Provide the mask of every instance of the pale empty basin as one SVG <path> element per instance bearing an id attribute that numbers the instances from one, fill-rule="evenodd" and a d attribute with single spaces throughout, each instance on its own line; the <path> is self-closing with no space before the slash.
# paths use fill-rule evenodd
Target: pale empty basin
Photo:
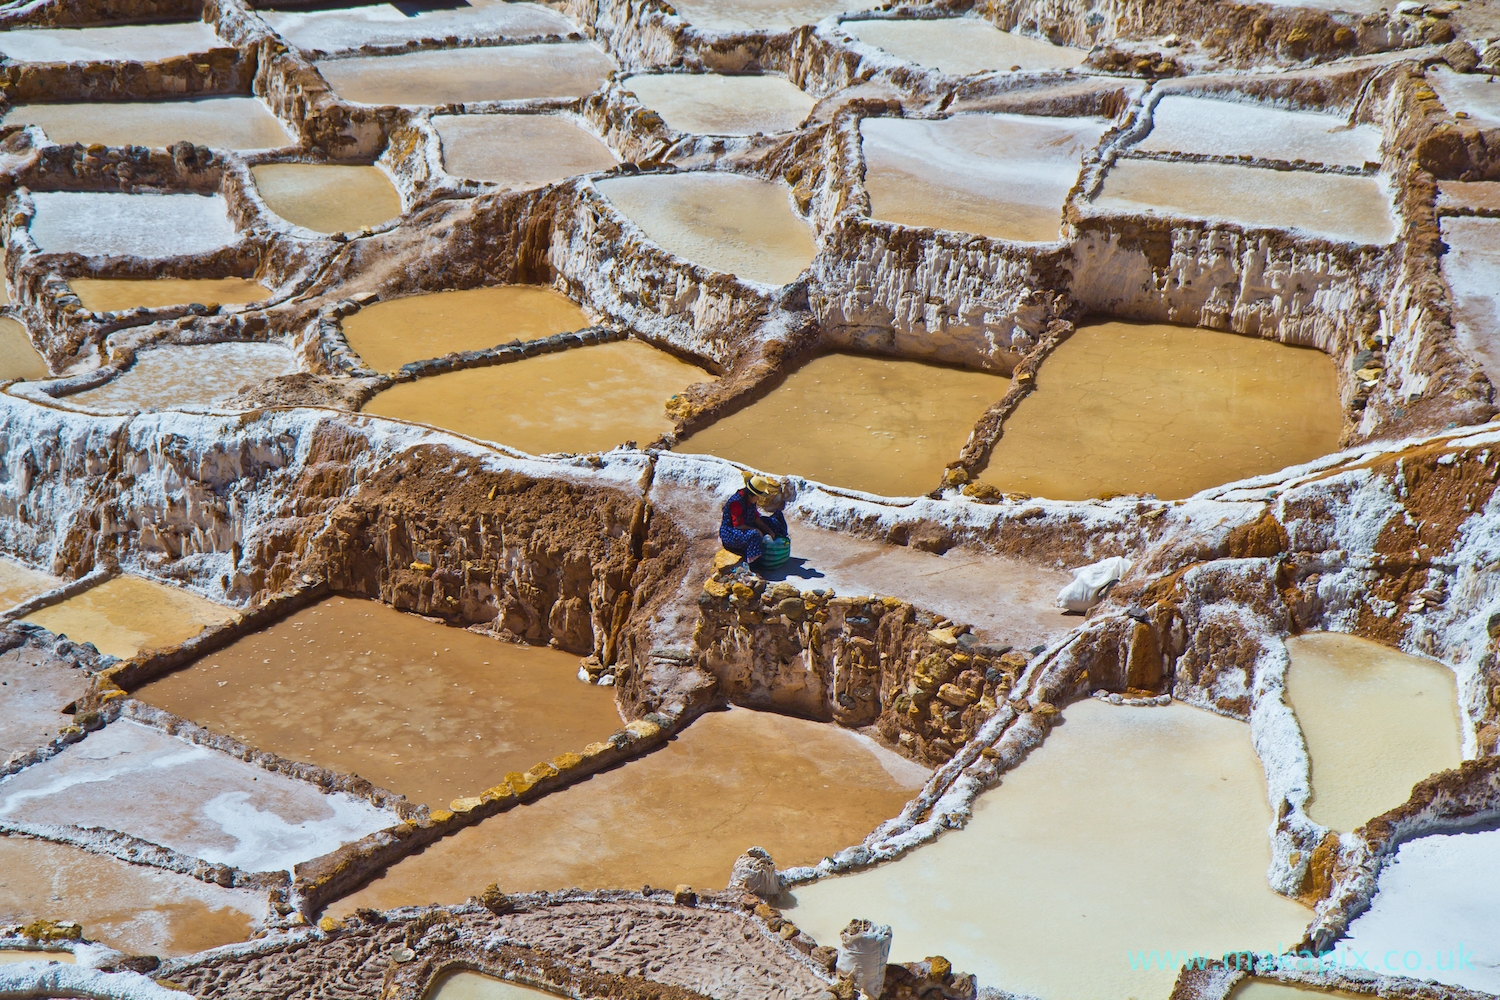
<path id="1" fill-rule="evenodd" d="M 167 345 L 138 353 L 133 366 L 99 387 L 59 399 L 63 405 L 95 412 L 118 413 L 183 408 L 206 409 L 233 396 L 241 389 L 297 370 L 296 356 L 281 346 L 253 343 L 224 343 L 188 346 Z"/>
<path id="2" fill-rule="evenodd" d="M 49 376 L 47 364 L 31 343 L 25 327 L 19 322 L 8 317 L 0 317 L 0 380 L 19 379 L 42 379 Z"/>
<path id="3" fill-rule="evenodd" d="M 450 353 L 492 348 L 516 339 L 526 341 L 586 328 L 590 323 L 585 313 L 575 302 L 546 286 L 513 285 L 440 292 L 379 301 L 341 320 L 347 342 L 371 369 L 389 373 L 410 362 L 441 357 Z"/>
<path id="4" fill-rule="evenodd" d="M 556 995 L 464 969 L 444 975 L 427 995 L 427 1000 L 546 1000 Z"/>
<path id="5" fill-rule="evenodd" d="M 1452 294 L 1453 310 L 1452 317 L 1457 341 L 1461 349 L 1476 361 L 1493 384 L 1500 384 L 1500 218 L 1441 218 L 1442 241 L 1448 247 L 1440 259 L 1442 272 Z"/>
<path id="6" fill-rule="evenodd" d="M 26 924 L 37 918 L 81 923 L 85 937 L 129 954 L 168 956 L 183 955 L 247 939 L 267 907 L 266 893 L 243 889 L 228 889 L 181 874 L 93 854 L 71 846 L 15 836 L 0 836 L 0 924 Z"/>
<path id="7" fill-rule="evenodd" d="M 1107 173 L 1101 193 L 1093 201 L 1094 210 L 1116 214 L 1139 214 L 1229 221 L 1246 227 L 1287 229 L 1336 241 L 1382 245 L 1394 239 L 1396 232 L 1389 193 L 1380 178 L 1323 173 L 1283 171 L 1237 165 L 1124 159 L 1117 162 Z"/>
<path id="8" fill-rule="evenodd" d="M 1484 128 L 1500 127 L 1500 82 L 1495 81 L 1493 75 L 1480 73 L 1472 74 L 1457 73 L 1442 65 L 1428 70 L 1427 79 L 1449 113 L 1466 113 L 1469 123 Z"/>
<path id="9" fill-rule="evenodd" d="M 862 148 L 866 163 L 865 180 L 875 218 L 910 226 L 930 227 L 1021 241 L 1059 240 L 1064 201 L 1078 178 L 1082 156 L 1096 145 L 1107 123 L 1094 118 L 1052 118 L 1016 115 L 966 114 L 939 121 L 869 118 L 861 123 Z"/>
<path id="10" fill-rule="evenodd" d="M 705 371 L 639 341 L 624 341 L 568 350 L 502 365 L 461 370 L 397 385 L 377 394 L 362 411 L 432 425 L 535 454 L 604 451 L 632 440 L 645 446 L 673 428 L 664 406 L 669 398 L 692 384 L 711 379 Z"/>
<path id="11" fill-rule="evenodd" d="M 93 192 L 34 192 L 36 211 L 29 233 L 44 252 L 71 252 L 89 256 L 125 256 L 158 257 L 211 252 L 234 241 L 237 235 L 222 196 L 187 194 L 136 194 Z"/>
<path id="12" fill-rule="evenodd" d="M 494 0 L 473 0 L 458 6 L 436 5 L 432 9 L 402 8 L 386 3 L 312 11 L 262 11 L 258 12 L 286 42 L 304 50 L 338 51 L 356 49 L 364 45 L 393 46 L 415 41 L 444 40 L 450 37 L 470 38 L 531 37 L 566 35 L 577 30 L 575 25 L 560 15 L 537 4 Z"/>
<path id="13" fill-rule="evenodd" d="M 1150 493 L 1165 498 L 1183 498 L 1210 487 L 1307 461 L 1337 450 L 1342 420 L 1334 362 L 1319 351 L 1223 332 L 1167 325 L 1109 322 L 1083 325 L 1042 364 L 1033 390 L 1009 417 L 982 478 L 1001 489 L 1068 501 L 1117 493 Z"/>
<path id="14" fill-rule="evenodd" d="M 1380 160 L 1381 131 L 1371 125 L 1348 126 L 1347 116 L 1301 111 L 1291 111 L 1267 106 L 1201 97 L 1169 95 L 1160 100 L 1153 110 L 1151 132 L 1135 147 L 1143 150 L 1191 153 L 1229 157 L 1242 155 L 1289 161 L 1300 159 L 1316 163 L 1359 166 Z"/>
<path id="15" fill-rule="evenodd" d="M 772 134 L 796 129 L 808 116 L 816 103 L 814 99 L 784 78 L 775 76 L 700 74 L 649 74 L 627 77 L 622 84 L 644 104 L 660 114 L 669 127 L 680 132 L 717 135 Z"/>
<path id="16" fill-rule="evenodd" d="M 459 116 L 436 116 L 431 120 L 441 142 L 444 171 L 453 176 L 495 183 L 517 190 L 531 189 L 579 175 L 607 170 L 616 165 L 616 157 L 599 138 L 565 118 L 547 115 L 467 115 Z"/>
<path id="17" fill-rule="evenodd" d="M 612 60 L 593 44 L 580 42 L 434 50 L 387 56 L 365 56 L 317 62 L 316 67 L 339 97 L 347 101 L 373 105 L 431 105 L 545 98 L 577 98 L 595 92 L 614 68 Z"/>
<path id="18" fill-rule="evenodd" d="M 1500 995 L 1500 910 L 1493 901 L 1500 896 L 1500 832 L 1492 823 L 1473 831 L 1420 837 L 1399 845 L 1393 862 L 1382 869 L 1378 879 L 1378 890 L 1368 910 L 1354 920 L 1334 953 L 1361 954 L 1376 973 L 1431 980 Z"/>
<path id="19" fill-rule="evenodd" d="M 736 859 L 749 846 L 763 846 L 781 868 L 814 862 L 861 840 L 880 823 L 896 815 L 930 773 L 860 735 L 829 725 L 742 708 L 702 715 L 665 746 L 634 761 L 450 836 L 396 865 L 360 891 L 333 905 L 341 915 L 366 905 L 380 909 L 436 901 L 460 903 L 494 881 L 507 892 L 562 889 L 689 885 L 705 889 L 723 889 Z"/>
<path id="20" fill-rule="evenodd" d="M 375 601 L 331 598 L 204 657 L 191 667 L 143 686 L 135 696 L 253 746 L 358 776 L 436 808 L 502 783 L 508 774 L 607 738 L 622 725 L 610 690 L 578 682 L 578 656 L 549 648 L 514 645 L 397 611 Z"/>
<path id="21" fill-rule="evenodd" d="M 402 213 L 401 198 L 384 172 L 373 166 L 355 166 L 287 163 L 258 165 L 251 170 L 257 191 L 270 209 L 286 221 L 318 232 L 333 233 L 357 230 L 391 220 Z"/>
<path id="22" fill-rule="evenodd" d="M 152 308 L 188 304 L 242 304 L 261 301 L 269 297 L 270 291 L 254 279 L 231 277 L 212 279 L 187 279 L 169 278 L 147 279 L 107 279 L 77 278 L 69 279 L 69 285 L 85 307 L 96 312 L 122 311 L 140 307 Z"/>
<path id="23" fill-rule="evenodd" d="M 877 0 L 684 0 L 673 5 L 679 16 L 696 28 L 712 33 L 765 30 L 777 31 L 813 24 L 841 13 L 866 10 L 876 5 Z"/>
<path id="24" fill-rule="evenodd" d="M 812 228 L 794 213 L 786 185 L 727 173 L 695 172 L 610 178 L 597 182 L 598 191 L 664 250 L 708 269 L 735 275 L 742 279 L 777 286 L 793 281 L 809 266 L 817 249 Z"/>
<path id="25" fill-rule="evenodd" d="M 9 60 L 19 62 L 46 62 L 153 61 L 225 47 L 211 26 L 200 21 L 167 24 L 103 26 L 76 28 L 13 29 L 0 33 L 0 52 Z"/>
<path id="26" fill-rule="evenodd" d="M 124 659 L 148 651 L 174 646 L 234 617 L 235 611 L 184 590 L 132 576 L 118 576 L 67 599 L 27 615 L 25 620 L 77 641 L 92 643 L 100 652 Z"/>
<path id="27" fill-rule="evenodd" d="M 21 823 L 101 827 L 126 833 L 207 861 L 251 871 L 282 871 L 401 821 L 395 814 L 343 793 L 326 793 L 318 786 L 273 772 L 129 720 L 120 720 L 47 760 L 0 781 L 0 819 Z"/>
<path id="28" fill-rule="evenodd" d="M 1031 70 L 1064 69 L 1079 65 L 1088 53 L 1084 50 L 1057 46 L 1045 41 L 999 30 L 987 22 L 974 17 L 930 20 L 867 20 L 842 22 L 841 27 L 862 42 L 880 48 L 902 60 L 938 70 L 949 75 L 958 76 L 1000 70 Z"/>
<path id="29" fill-rule="evenodd" d="M 1311 761 L 1312 797 L 1307 807 L 1310 818 L 1339 832 L 1350 832 L 1409 799 L 1413 785 L 1436 772 L 1457 767 L 1461 760 L 1462 734 L 1455 677 L 1445 665 L 1398 652 L 1371 641 L 1338 633 L 1314 633 L 1288 639 L 1285 644 L 1292 660 L 1286 675 L 1287 696 L 1299 722 Z"/>
<path id="30" fill-rule="evenodd" d="M 791 473 L 830 485 L 892 496 L 918 496 L 938 487 L 947 463 L 955 460 L 979 417 L 1005 394 L 1009 381 L 997 375 L 908 360 L 849 354 L 831 354 L 812 359 L 761 399 L 699 431 L 677 446 L 679 452 L 716 455 L 774 473 Z"/>
<path id="31" fill-rule="evenodd" d="M 53 657 L 50 650 L 21 646 L 0 654 L 0 761 L 7 761 L 28 751 L 44 747 L 75 721 L 73 716 L 62 713 L 62 708 L 86 693 L 91 677 L 84 671 Z M 0 564 L 4 571 L 0 577 L 10 590 L 7 599 L 15 594 L 12 563 L 6 561 Z M 28 597 L 52 588 L 44 585 L 36 588 Z"/>
<path id="32" fill-rule="evenodd" d="M 3 121 L 41 126 L 50 141 L 57 144 L 77 143 L 165 148 L 183 140 L 216 149 L 252 150 L 282 148 L 294 144 L 296 140 L 259 99 L 248 97 L 209 97 L 193 99 L 149 102 L 106 102 L 17 105 L 6 114 Z"/>
<path id="33" fill-rule="evenodd" d="M 1182 963 L 1170 956 L 1157 968 L 1144 953 L 1167 947 L 1216 957 L 1236 949 L 1267 951 L 1298 940 L 1312 913 L 1269 889 L 1265 873 L 1271 858 L 1267 831 L 1273 820 L 1262 772 L 1246 724 L 1179 704 L 1156 708 L 1117 707 L 1090 699 L 1065 708 L 1065 721 L 995 788 L 979 796 L 968 825 L 881 867 L 799 888 L 785 916 L 824 944 L 836 944 L 849 919 L 862 918 L 893 926 L 891 962 L 909 962 L 940 954 L 985 986 L 1050 1000 L 1124 1000 L 1128 997 L 1167 997 Z M 1150 845 L 1150 859 L 1121 856 L 1123 844 Z"/>
<path id="34" fill-rule="evenodd" d="M 1230 994 L 1229 1000 L 1319 1000 L 1355 1000 L 1357 995 L 1338 991 L 1319 990 L 1314 988 L 1290 983 L 1283 983 L 1262 979 L 1251 979 L 1245 981 Z"/>

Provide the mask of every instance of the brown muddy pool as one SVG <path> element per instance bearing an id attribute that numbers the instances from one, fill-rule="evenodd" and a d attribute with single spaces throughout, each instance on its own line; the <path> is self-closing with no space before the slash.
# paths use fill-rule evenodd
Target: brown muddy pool
<path id="1" fill-rule="evenodd" d="M 204 279 L 161 278 L 153 279 L 113 279 L 79 278 L 69 279 L 69 285 L 79 297 L 85 307 L 95 312 L 121 311 L 139 307 L 151 308 L 187 304 L 243 304 L 265 300 L 272 294 L 265 286 L 250 278 L 229 277 Z"/>
<path id="2" fill-rule="evenodd" d="M 289 163 L 254 166 L 251 171 L 258 192 L 271 210 L 290 223 L 324 234 L 354 231 L 388 221 L 402 214 L 401 198 L 386 175 L 378 167 Z"/>
<path id="3" fill-rule="evenodd" d="M 660 114 L 670 128 L 681 132 L 711 135 L 750 135 L 758 133 L 772 134 L 795 129 L 808 117 L 817 101 L 783 77 L 764 75 L 678 74 L 642 74 L 629 77 L 621 82 L 626 90 L 633 92 L 643 104 Z"/>
<path id="4" fill-rule="evenodd" d="M 1337 450 L 1343 419 L 1333 361 L 1319 351 L 1224 332 L 1162 324 L 1109 322 L 1084 324 L 1040 366 L 1036 388 L 1011 414 L 982 478 L 997 488 L 1060 500 L 1075 500 L 1115 493 L 1150 493 L 1162 498 L 1182 498 L 1211 487 L 1307 461 Z"/>
<path id="5" fill-rule="evenodd" d="M 137 145 L 163 149 L 182 140 L 216 149 L 250 150 L 273 149 L 294 145 L 296 140 L 259 99 L 251 97 L 206 97 L 194 99 L 147 102 L 106 102 L 15 105 L 4 117 L 5 124 L 22 123 L 40 126 L 53 143 L 64 145 L 76 142 L 114 146 Z"/>
<path id="6" fill-rule="evenodd" d="M 514 645 L 403 613 L 377 602 L 335 596 L 137 690 L 134 696 L 255 747 L 358 776 L 437 809 L 502 782 L 507 774 L 606 738 L 622 725 L 610 690 L 578 682 L 578 656 L 551 649 Z"/>
<path id="7" fill-rule="evenodd" d="M 499 184 L 515 190 L 528 190 L 575 176 L 611 169 L 617 162 L 613 152 L 598 138 L 566 117 L 550 115 L 442 115 L 431 119 L 441 141 L 444 170 L 453 176 Z"/>
<path id="8" fill-rule="evenodd" d="M 331 907 L 340 916 L 364 905 L 382 909 L 401 905 L 464 901 L 493 881 L 508 892 L 558 889 L 690 885 L 709 889 L 725 887 L 735 859 L 751 845 L 766 848 L 781 868 L 810 863 L 860 841 L 885 820 L 895 816 L 931 773 L 859 735 L 830 725 L 744 709 L 704 714 L 665 746 L 638 759 L 463 830 L 388 869 L 383 876 Z"/>
<path id="9" fill-rule="evenodd" d="M 50 374 L 46 363 L 31 342 L 26 329 L 19 321 L 6 317 L 0 317 L 0 380 L 21 379 L 46 379 Z"/>
<path id="10" fill-rule="evenodd" d="M 80 642 L 91 642 L 100 652 L 126 659 L 140 652 L 176 645 L 206 629 L 234 618 L 235 610 L 209 601 L 187 591 L 134 576 L 117 576 L 70 598 L 27 615 L 25 620 Z"/>
<path id="11" fill-rule="evenodd" d="M 432 50 L 388 56 L 365 56 L 317 61 L 316 68 L 340 98 L 355 104 L 416 106 L 561 97 L 576 98 L 594 93 L 615 67 L 611 59 L 591 43 L 581 42 Z"/>

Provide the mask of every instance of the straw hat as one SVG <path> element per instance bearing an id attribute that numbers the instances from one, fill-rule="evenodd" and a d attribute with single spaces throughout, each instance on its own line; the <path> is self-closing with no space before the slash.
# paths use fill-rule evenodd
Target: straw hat
<path id="1" fill-rule="evenodd" d="M 746 486 L 756 498 L 775 498 L 781 495 L 781 483 L 779 479 L 761 474 L 744 471 L 743 475 Z"/>

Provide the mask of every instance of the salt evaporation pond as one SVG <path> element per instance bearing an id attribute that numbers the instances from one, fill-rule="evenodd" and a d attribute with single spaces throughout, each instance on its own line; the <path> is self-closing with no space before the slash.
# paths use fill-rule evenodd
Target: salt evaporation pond
<path id="1" fill-rule="evenodd" d="M 133 576 L 118 576 L 76 595 L 27 615 L 25 620 L 80 643 L 90 642 L 102 653 L 126 659 L 143 652 L 173 646 L 195 636 L 204 629 L 224 623 L 236 615 L 233 609 L 213 603 L 190 592 Z"/>
<path id="2" fill-rule="evenodd" d="M 100 26 L 77 28 L 28 28 L 7 30 L 0 34 L 0 50 L 8 60 L 18 62 L 44 62 L 155 61 L 227 47 L 209 24 L 200 21 L 164 24 Z"/>
<path id="3" fill-rule="evenodd" d="M 704 267 L 760 283 L 779 286 L 792 282 L 808 268 L 817 249 L 812 228 L 792 211 L 789 188 L 784 184 L 726 173 L 686 172 L 682 173 L 610 178 L 596 182 L 599 192 L 664 250 Z"/>
<path id="4" fill-rule="evenodd" d="M 184 875 L 92 854 L 71 846 L 14 836 L 0 836 L 0 924 L 23 924 L 40 919 L 81 923 L 85 937 L 128 954 L 168 956 L 183 955 L 247 939 L 267 907 L 266 894 L 244 889 L 228 889 Z"/>
<path id="5" fill-rule="evenodd" d="M 546 98 L 577 98 L 596 92 L 614 68 L 612 60 L 596 46 L 585 42 L 532 44 L 422 51 L 400 55 L 356 57 L 317 61 L 316 68 L 340 98 L 355 104 L 417 106 Z"/>
<path id="6" fill-rule="evenodd" d="M 544 991 L 519 985 L 498 978 L 464 970 L 443 975 L 427 995 L 427 1000 L 539 1000 L 555 996 Z"/>
<path id="7" fill-rule="evenodd" d="M 398 816 L 343 793 L 326 793 L 316 785 L 278 774 L 129 720 L 119 720 L 56 755 L 0 781 L 0 819 L 17 823 L 100 827 L 126 833 L 197 858 L 250 871 L 283 871 L 399 822 Z M 152 802 L 151 810 L 140 810 L 140 802 Z"/>
<path id="8" fill-rule="evenodd" d="M 295 355 L 284 347 L 255 343 L 222 343 L 187 346 L 168 345 L 138 352 L 133 366 L 99 387 L 59 398 L 60 404 L 93 412 L 114 413 L 182 408 L 209 409 L 233 396 L 241 389 L 298 370 Z"/>
<path id="9" fill-rule="evenodd" d="M 1210 487 L 1304 462 L 1336 450 L 1343 421 L 1334 362 L 1319 351 L 1224 332 L 1162 324 L 1110 322 L 1084 324 L 1042 364 L 1033 390 L 1007 420 L 982 479 L 1001 489 L 1061 500 L 1075 500 L 1115 493 L 1149 493 L 1164 498 L 1183 498 Z"/>
<path id="10" fill-rule="evenodd" d="M 362 412 L 423 423 L 509 446 L 533 454 L 605 451 L 631 440 L 645 446 L 674 427 L 665 410 L 667 400 L 690 385 L 711 379 L 707 372 L 640 341 L 630 340 L 574 349 L 502 365 L 460 370 L 396 385 L 381 392 L 362 408 Z"/>
<path id="11" fill-rule="evenodd" d="M 444 171 L 453 176 L 500 184 L 517 191 L 534 188 L 583 174 L 607 170 L 617 165 L 615 155 L 600 139 L 565 117 L 548 115 L 463 115 L 432 117 L 432 124 L 441 142 Z"/>
<path id="12" fill-rule="evenodd" d="M 1457 73 L 1445 66 L 1430 68 L 1426 79 L 1450 113 L 1465 113 L 1469 124 L 1484 128 L 1500 127 L 1500 83 L 1495 82 L 1493 75 L 1481 73 Z"/>
<path id="13" fill-rule="evenodd" d="M 29 233 L 43 252 L 70 252 L 90 256 L 126 256 L 159 257 L 210 252 L 233 242 L 237 235 L 224 199 L 218 195 L 176 194 L 134 194 L 107 192 L 37 192 L 32 195 L 36 209 Z"/>
<path id="14" fill-rule="evenodd" d="M 294 145 L 296 140 L 259 99 L 252 97 L 207 97 L 192 99 L 145 102 L 102 102 L 16 105 L 4 117 L 5 124 L 20 123 L 40 126 L 52 143 L 64 145 L 74 143 L 165 148 L 182 140 L 215 149 L 246 150 L 274 149 Z"/>
<path id="15" fill-rule="evenodd" d="M 730 32 L 767 30 L 778 31 L 817 23 L 829 17 L 848 12 L 867 10 L 875 6 L 878 0 L 685 0 L 674 4 L 677 15 L 694 27 L 707 32 Z"/>
<path id="16" fill-rule="evenodd" d="M 358 49 L 364 46 L 393 46 L 428 40 L 442 41 L 455 36 L 467 38 L 521 38 L 566 35 L 577 30 L 575 25 L 560 15 L 537 4 L 496 0 L 471 0 L 460 5 L 437 5 L 428 9 L 384 3 L 319 10 L 263 10 L 258 12 L 286 42 L 303 50 L 331 52 Z"/>
<path id="17" fill-rule="evenodd" d="M 1312 913 L 1269 889 L 1265 874 L 1271 858 L 1267 831 L 1273 821 L 1262 770 L 1245 724 L 1180 704 L 1152 708 L 1118 707 L 1091 699 L 1066 707 L 1063 722 L 996 788 L 979 795 L 969 824 L 880 867 L 798 888 L 786 916 L 823 944 L 837 944 L 840 931 L 855 917 L 893 927 L 891 962 L 909 962 L 940 953 L 987 986 L 1047 1000 L 1120 1000 L 1169 995 L 1181 963 L 1169 957 L 1162 968 L 1131 967 L 1131 953 L 1171 948 L 1213 956 L 1242 949 L 1267 950 L 1299 940 Z M 1150 845 L 1145 857 L 1131 857 L 1125 845 Z"/>
<path id="18" fill-rule="evenodd" d="M 1229 1000 L 1318 1000 L 1356 1000 L 1359 995 L 1338 991 L 1319 990 L 1309 987 L 1260 979 L 1248 979 L 1230 994 Z"/>
<path id="19" fill-rule="evenodd" d="M 1081 64 L 1088 51 L 1054 45 L 1046 41 L 1000 30 L 981 18 L 944 18 L 915 20 L 856 20 L 843 22 L 840 26 L 860 41 L 879 48 L 904 61 L 935 69 L 952 76 L 957 76 L 1001 70 L 1035 70 L 1064 69 Z"/>
<path id="20" fill-rule="evenodd" d="M 10 559 L 0 558 L 0 611 L 6 610 L 63 585 L 64 581 L 45 572 L 31 568 Z"/>
<path id="21" fill-rule="evenodd" d="M 75 964 L 76 960 L 70 951 L 48 951 L 29 949 L 0 949 L 0 964 L 12 964 L 24 962 Z"/>
<path id="22" fill-rule="evenodd" d="M 8 317 L 0 317 L 0 380 L 23 379 L 45 379 L 50 374 L 45 361 L 31 343 L 26 328 L 19 322 Z"/>
<path id="23" fill-rule="evenodd" d="M 903 225 L 929 227 L 1021 241 L 1059 240 L 1064 201 L 1078 178 L 1082 156 L 1096 145 L 1107 123 L 1094 118 L 1061 118 L 1000 114 L 962 114 L 943 120 L 868 118 L 861 123 L 862 149 L 866 163 L 865 184 L 871 199 L 873 217 Z"/>
<path id="24" fill-rule="evenodd" d="M 1453 308 L 1452 317 L 1457 342 L 1480 366 L 1493 383 L 1500 383 L 1500 290 L 1494 279 L 1500 271 L 1500 220 L 1484 218 L 1448 218 L 1440 219 L 1442 241 L 1448 248 L 1440 259 L 1443 275 L 1452 293 Z"/>
<path id="25" fill-rule="evenodd" d="M 354 231 L 388 221 L 403 214 L 401 198 L 384 172 L 373 166 L 280 163 L 258 165 L 251 170 L 257 191 L 272 211 L 290 223 L 323 233 Z"/>
<path id="26" fill-rule="evenodd" d="M 578 656 L 549 648 L 514 645 L 403 613 L 375 601 L 331 598 L 206 656 L 192 666 L 143 686 L 134 696 L 263 750 L 361 777 L 438 809 L 458 797 L 474 796 L 504 780 L 506 774 L 607 738 L 622 725 L 610 690 L 578 682 Z"/>
<path id="27" fill-rule="evenodd" d="M 363 308 L 342 320 L 344 334 L 351 348 L 375 371 L 391 372 L 410 362 L 441 357 L 451 353 L 489 349 L 516 339 L 531 340 L 586 328 L 591 324 L 582 309 L 567 297 L 546 286 L 510 285 L 431 293 L 381 301 Z"/>
<path id="28" fill-rule="evenodd" d="M 341 916 L 365 906 L 381 909 L 434 902 L 460 903 L 494 881 L 506 892 L 560 889 L 690 885 L 707 889 L 724 888 L 736 858 L 752 845 L 766 848 L 780 867 L 811 863 L 861 840 L 884 820 L 895 816 L 931 773 L 862 736 L 835 726 L 745 709 L 704 714 L 666 745 L 634 761 L 469 827 L 394 865 L 361 890 L 333 905 Z"/>
<path id="29" fill-rule="evenodd" d="M 1317 112 L 1295 111 L 1235 101 L 1173 94 L 1164 97 L 1153 107 L 1151 131 L 1135 148 L 1140 150 L 1178 152 L 1226 157 L 1248 156 L 1289 161 L 1300 159 L 1314 163 L 1358 166 L 1380 160 L 1381 130 L 1364 124 L 1348 127 L 1347 117 Z"/>
<path id="30" fill-rule="evenodd" d="M 1390 243 L 1396 232 L 1389 193 L 1380 178 L 1327 173 L 1282 171 L 1241 165 L 1121 159 L 1107 172 L 1101 193 L 1091 202 L 1096 212 L 1224 220 L 1245 226 L 1284 229 L 1337 241 L 1378 245 Z"/>
<path id="31" fill-rule="evenodd" d="M 1492 823 L 1465 832 L 1420 837 L 1403 843 L 1378 878 L 1378 890 L 1368 910 L 1354 920 L 1333 954 L 1344 952 L 1368 955 L 1377 972 L 1436 981 L 1500 995 L 1500 910 L 1494 903 L 1500 896 L 1500 831 Z M 1383 968 L 1387 959 L 1399 968 Z M 1459 962 L 1459 945 L 1463 947 L 1463 962 Z"/>
<path id="32" fill-rule="evenodd" d="M 1398 652 L 1371 641 L 1337 633 L 1311 633 L 1286 640 L 1291 662 L 1286 675 L 1287 695 L 1303 733 L 1311 763 L 1312 796 L 1307 811 L 1311 819 L 1334 830 L 1347 833 L 1408 800 L 1413 785 L 1439 771 L 1458 767 L 1461 761 L 1462 732 L 1455 675 L 1443 664 Z"/>
<path id="33" fill-rule="evenodd" d="M 816 103 L 814 99 L 783 77 L 766 75 L 674 74 L 637 74 L 622 81 L 622 85 L 648 107 L 660 114 L 668 126 L 677 131 L 696 134 L 745 136 L 760 133 L 771 134 L 793 130 L 807 118 Z"/>
<path id="34" fill-rule="evenodd" d="M 1008 391 L 1008 380 L 1002 376 L 909 360 L 840 353 L 817 357 L 803 365 L 761 399 L 699 431 L 677 446 L 679 452 L 718 455 L 758 469 L 802 476 L 825 484 L 892 496 L 918 496 L 938 487 L 947 463 L 955 460 L 979 417 Z"/>
<path id="35" fill-rule="evenodd" d="M 68 284 L 86 308 L 95 312 L 123 311 L 139 307 L 153 308 L 189 304 L 243 304 L 265 300 L 272 294 L 265 286 L 250 278 L 229 277 L 225 278 L 186 279 L 175 278 L 125 279 L 71 278 Z"/>

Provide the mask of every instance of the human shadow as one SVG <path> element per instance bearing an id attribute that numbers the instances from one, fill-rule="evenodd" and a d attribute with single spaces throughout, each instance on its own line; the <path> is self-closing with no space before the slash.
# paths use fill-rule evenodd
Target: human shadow
<path id="1" fill-rule="evenodd" d="M 757 574 L 769 582 L 776 582 L 783 581 L 790 577 L 795 577 L 802 580 L 824 578 L 825 574 L 814 567 L 808 565 L 804 557 L 790 557 L 784 563 L 774 569 L 760 569 Z"/>

